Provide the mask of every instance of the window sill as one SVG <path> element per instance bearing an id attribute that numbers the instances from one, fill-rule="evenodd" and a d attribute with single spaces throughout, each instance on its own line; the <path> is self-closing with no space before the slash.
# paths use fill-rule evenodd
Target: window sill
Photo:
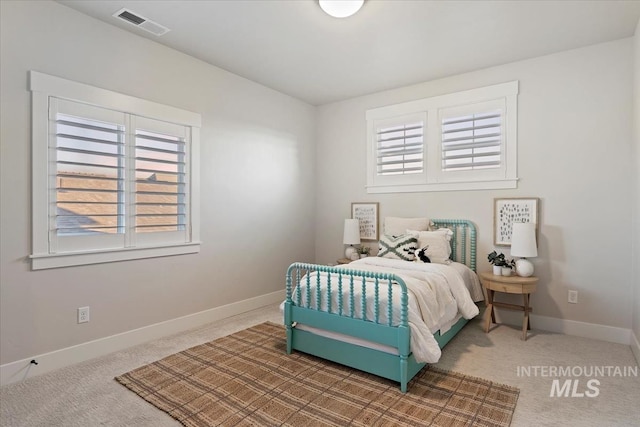
<path id="1" fill-rule="evenodd" d="M 81 252 L 54 254 L 36 254 L 30 255 L 32 262 L 32 270 L 37 270 L 75 266 L 103 263 L 169 256 L 196 253 L 200 252 L 200 242 L 171 246 L 120 249 L 100 251 Z"/>
<path id="2" fill-rule="evenodd" d="M 389 185 L 367 186 L 367 193 L 371 194 L 386 193 L 430 192 L 445 191 L 463 191 L 480 190 L 503 189 L 512 189 L 517 188 L 517 183 L 518 179 L 508 179 L 506 180 L 485 181 L 473 182 L 460 182 L 444 183 L 424 184 L 402 185 Z"/>

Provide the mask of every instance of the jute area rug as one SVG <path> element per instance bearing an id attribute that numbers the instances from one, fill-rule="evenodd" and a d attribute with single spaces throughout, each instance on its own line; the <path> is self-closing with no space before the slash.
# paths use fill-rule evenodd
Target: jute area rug
<path id="1" fill-rule="evenodd" d="M 186 426 L 316 426 L 509 426 L 519 393 L 518 389 L 493 382 L 426 366 L 408 385 L 408 393 L 402 394 L 397 383 L 298 352 L 287 356 L 284 326 L 267 322 L 231 335 L 180 352 L 117 377 L 117 381 Z"/>

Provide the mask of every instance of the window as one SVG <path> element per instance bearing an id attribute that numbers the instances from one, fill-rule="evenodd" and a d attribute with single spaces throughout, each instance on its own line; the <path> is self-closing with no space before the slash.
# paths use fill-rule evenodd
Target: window
<path id="1" fill-rule="evenodd" d="M 458 115 L 442 119 L 441 126 L 442 169 L 445 173 L 449 171 L 476 170 L 496 168 L 501 167 L 501 129 L 502 115 L 500 110 L 462 116 Z"/>
<path id="2" fill-rule="evenodd" d="M 38 73 L 30 72 L 33 98 L 33 243 L 32 265 L 34 269 L 49 268 L 198 252 L 198 213 L 197 156 L 200 115 Z"/>
<path id="3" fill-rule="evenodd" d="M 389 119 L 376 120 L 374 124 L 375 140 L 375 174 L 377 183 L 388 183 L 399 182 L 409 183 L 423 181 L 425 173 L 424 129 L 427 117 L 423 114 L 412 114 Z"/>
<path id="4" fill-rule="evenodd" d="M 367 111 L 368 134 L 367 179 L 367 189 L 370 193 L 432 191 L 515 188 L 517 183 L 516 168 L 517 154 L 516 125 L 518 81 L 388 106 Z"/>

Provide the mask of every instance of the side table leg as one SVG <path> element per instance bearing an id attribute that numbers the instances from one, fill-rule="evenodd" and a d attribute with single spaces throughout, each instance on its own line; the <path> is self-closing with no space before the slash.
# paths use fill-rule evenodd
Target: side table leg
<path id="1" fill-rule="evenodd" d="M 487 306 L 485 316 L 485 333 L 488 333 L 492 320 L 495 324 L 495 316 L 493 310 L 493 290 L 487 289 L 487 301 L 488 299 Z"/>
<path id="2" fill-rule="evenodd" d="M 524 307 L 523 332 L 523 340 L 526 341 L 527 337 L 527 332 L 530 328 L 529 319 L 529 313 L 531 310 L 529 306 L 529 294 L 523 294 L 524 303 Z"/>

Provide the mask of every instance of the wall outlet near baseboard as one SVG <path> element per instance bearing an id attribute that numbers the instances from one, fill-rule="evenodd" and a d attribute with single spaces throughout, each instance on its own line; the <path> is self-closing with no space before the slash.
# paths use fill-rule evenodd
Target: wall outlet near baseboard
<path id="1" fill-rule="evenodd" d="M 573 304 L 577 304 L 578 302 L 578 291 L 574 290 L 569 290 L 568 293 L 568 302 Z"/>
<path id="2" fill-rule="evenodd" d="M 90 310 L 89 306 L 85 306 L 87 307 L 81 307 L 77 309 L 77 323 L 84 323 L 89 322 L 90 318 Z"/>

